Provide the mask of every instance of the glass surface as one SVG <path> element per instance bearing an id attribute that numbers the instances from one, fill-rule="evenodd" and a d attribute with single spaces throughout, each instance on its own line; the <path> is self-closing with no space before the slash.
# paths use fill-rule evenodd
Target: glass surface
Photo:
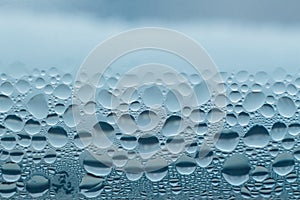
<path id="1" fill-rule="evenodd" d="M 300 199 L 298 174 L 300 157 L 299 137 L 300 129 L 299 114 L 300 62 L 298 54 L 300 48 L 299 1 L 248 1 L 242 2 L 231 0 L 225 2 L 211 1 L 156 0 L 146 1 L 67 1 L 16 1 L 0 0 L 0 199 Z"/>

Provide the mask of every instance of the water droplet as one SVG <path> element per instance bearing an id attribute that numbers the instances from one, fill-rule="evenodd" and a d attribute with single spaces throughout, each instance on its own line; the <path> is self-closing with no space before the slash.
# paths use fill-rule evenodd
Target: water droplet
<path id="1" fill-rule="evenodd" d="M 300 160 L 300 147 L 299 147 L 295 149 L 294 152 L 294 156 L 299 162 Z"/>
<path id="2" fill-rule="evenodd" d="M 51 127 L 48 131 L 47 137 L 48 141 L 52 146 L 56 148 L 60 148 L 66 145 L 67 143 L 68 136 L 66 130 L 59 126 L 54 126 L 56 127 Z"/>
<path id="3" fill-rule="evenodd" d="M 198 149 L 195 156 L 195 160 L 200 167 L 204 168 L 208 166 L 212 161 L 213 159 L 213 155 L 214 155 L 212 150 L 207 147 L 202 148 Z"/>
<path id="4" fill-rule="evenodd" d="M 21 79 L 20 81 L 19 79 L 15 86 L 18 91 L 23 94 L 27 93 L 29 90 L 31 86 L 30 85 L 27 81 Z"/>
<path id="5" fill-rule="evenodd" d="M 137 124 L 140 128 L 140 130 L 145 131 L 149 131 L 153 129 L 157 126 L 160 121 L 160 119 L 158 115 L 154 112 L 152 111 L 146 110 L 139 114 L 137 121 Z"/>
<path id="6" fill-rule="evenodd" d="M 264 103 L 265 101 L 265 94 L 261 92 L 251 92 L 247 94 L 243 102 L 243 106 L 245 110 L 249 112 L 253 112 L 260 108 Z"/>
<path id="7" fill-rule="evenodd" d="M 74 140 L 73 141 L 76 146 L 81 149 L 82 149 L 86 147 L 92 143 L 92 134 L 86 131 L 82 131 L 78 132 L 74 137 Z"/>
<path id="8" fill-rule="evenodd" d="M 31 136 L 26 133 L 19 133 L 17 134 L 18 144 L 23 147 L 27 147 L 30 146 L 31 142 Z"/>
<path id="9" fill-rule="evenodd" d="M 247 181 L 248 181 L 249 177 L 250 167 L 249 160 L 245 155 L 239 154 L 234 154 L 234 155 L 228 158 L 223 165 L 222 174 L 226 181 L 232 185 L 237 186 L 241 185 Z"/>
<path id="10" fill-rule="evenodd" d="M 16 182 L 21 176 L 21 169 L 19 165 L 15 163 L 6 163 L 2 165 L 2 176 L 5 181 L 10 182 Z"/>
<path id="11" fill-rule="evenodd" d="M 98 177 L 91 174 L 85 174 L 85 175 L 82 179 L 80 184 L 79 187 L 81 193 L 88 198 L 94 198 L 100 195 L 100 194 L 104 188 L 105 185 L 103 183 L 104 179 L 102 177 Z"/>
<path id="12" fill-rule="evenodd" d="M 68 99 L 71 95 L 72 91 L 71 90 L 68 86 L 64 84 L 61 84 L 59 85 L 54 89 L 53 94 L 54 95 L 58 98 L 63 100 Z"/>
<path id="13" fill-rule="evenodd" d="M 100 148 L 106 148 L 110 146 L 111 146 L 115 131 L 113 127 L 109 124 L 105 122 L 101 121 L 100 121 L 93 126 L 93 133 L 92 131 L 93 139 L 93 144 Z"/>
<path id="14" fill-rule="evenodd" d="M 185 141 L 183 137 L 178 136 L 176 137 L 169 137 L 166 142 L 166 147 L 170 153 L 171 152 L 173 154 L 178 154 L 182 152 L 184 150 L 185 146 Z"/>
<path id="15" fill-rule="evenodd" d="M 5 118 L 4 122 L 4 125 L 9 129 L 15 132 L 18 132 L 22 130 L 24 126 L 24 124 L 23 120 L 19 117 L 15 115 L 9 115 Z"/>
<path id="16" fill-rule="evenodd" d="M 203 135 L 207 133 L 208 129 L 208 125 L 205 123 L 201 123 L 196 125 L 195 126 L 194 128 L 197 135 Z"/>
<path id="17" fill-rule="evenodd" d="M 158 159 L 152 159 L 147 161 L 145 169 L 145 174 L 148 179 L 153 182 L 161 181 L 167 174 L 168 168 L 168 163 L 164 160 L 160 158 L 156 158 Z"/>
<path id="18" fill-rule="evenodd" d="M 87 102 L 91 99 L 93 94 L 93 90 L 92 86 L 88 85 L 83 85 L 85 86 L 80 87 L 77 93 L 78 97 L 81 101 L 85 103 L 86 102 Z"/>
<path id="19" fill-rule="evenodd" d="M 171 112 L 177 112 L 179 111 L 181 107 L 177 98 L 175 94 L 171 91 L 169 91 L 166 96 L 165 104 L 167 109 Z"/>
<path id="20" fill-rule="evenodd" d="M 11 109 L 13 105 L 13 101 L 7 96 L 5 95 L 1 95 L 0 93 L 0 112 L 7 112 Z"/>
<path id="21" fill-rule="evenodd" d="M 173 115 L 166 119 L 165 124 L 164 123 L 162 130 L 163 135 L 168 136 L 166 137 L 174 136 L 178 135 L 183 129 L 183 119 L 179 116 L 177 116 Z"/>
<path id="22" fill-rule="evenodd" d="M 287 118 L 291 117 L 295 114 L 296 110 L 296 107 L 293 101 L 288 97 L 282 97 L 278 99 L 277 105 L 278 111 L 283 117 L 287 117 Z"/>
<path id="23" fill-rule="evenodd" d="M 207 115 L 207 120 L 212 123 L 216 123 L 221 121 L 224 117 L 225 119 L 225 113 L 221 111 L 221 110 L 217 108 L 214 108 L 210 110 Z"/>
<path id="24" fill-rule="evenodd" d="M 270 133 L 271 136 L 274 141 L 281 141 L 285 136 L 287 132 L 287 128 L 286 124 L 285 124 L 281 122 L 276 122 L 272 127 Z"/>
<path id="25" fill-rule="evenodd" d="M 127 135 L 123 135 L 120 139 L 120 140 L 122 147 L 126 149 L 126 150 L 130 150 L 134 149 L 137 145 L 137 138 L 135 136 Z"/>
<path id="26" fill-rule="evenodd" d="M 138 146 L 139 152 L 142 158 L 147 159 L 149 158 L 157 152 L 160 148 L 159 141 L 157 137 L 152 135 L 147 134 L 142 136 L 138 139 Z"/>
<path id="27" fill-rule="evenodd" d="M 42 196 L 49 190 L 50 186 L 50 180 L 44 176 L 40 175 L 34 175 L 30 177 L 30 178 L 26 183 L 26 189 L 31 196 L 35 198 L 38 197 Z"/>
<path id="28" fill-rule="evenodd" d="M 238 117 L 238 121 L 241 126 L 247 126 L 250 120 L 250 118 L 249 114 L 245 112 L 240 112 L 242 113 L 239 113 Z"/>
<path id="29" fill-rule="evenodd" d="M 118 102 L 116 97 L 110 92 L 106 90 L 101 90 L 98 94 L 97 100 L 100 104 L 101 105 L 105 108 L 111 109 L 116 102 Z"/>
<path id="30" fill-rule="evenodd" d="M 11 183 L 4 182 L 0 183 L 0 195 L 5 198 L 9 198 L 13 196 L 16 192 L 17 190 L 16 183 Z"/>
<path id="31" fill-rule="evenodd" d="M 50 164 L 51 164 L 55 162 L 57 158 L 57 155 L 55 151 L 51 149 L 50 149 L 46 151 L 45 154 L 44 159 L 45 163 Z"/>
<path id="32" fill-rule="evenodd" d="M 196 169 L 196 165 L 195 160 L 188 156 L 184 155 L 182 156 L 177 160 L 175 164 L 176 168 L 176 169 L 180 174 L 184 175 L 188 175 L 192 174 L 195 170 Z"/>
<path id="33" fill-rule="evenodd" d="M 294 124 L 290 124 L 288 127 L 288 130 L 289 134 L 294 135 L 292 136 L 296 136 L 299 135 L 300 131 L 300 124 L 298 123 L 292 123 Z"/>
<path id="34" fill-rule="evenodd" d="M 284 153 L 280 154 L 275 158 L 275 159 L 272 166 L 273 167 L 273 171 L 277 174 L 281 176 L 284 176 L 293 171 L 295 163 L 294 159 L 293 158 L 290 154 Z"/>
<path id="35" fill-rule="evenodd" d="M 256 166 L 252 173 L 252 178 L 256 181 L 261 182 L 265 180 L 268 176 L 268 171 L 265 167 L 261 166 Z"/>
<path id="36" fill-rule="evenodd" d="M 33 135 L 40 132 L 41 128 L 41 126 L 39 122 L 31 119 L 29 120 L 25 123 L 25 125 L 24 130 L 31 135 Z"/>
<path id="37" fill-rule="evenodd" d="M 7 82 L 3 82 L 0 87 L 0 92 L 2 92 L 2 94 L 9 96 L 13 93 L 14 89 L 13 85 L 9 82 L 5 81 Z"/>
<path id="38" fill-rule="evenodd" d="M 119 127 L 122 132 L 122 133 L 127 134 L 131 134 L 133 133 L 138 129 L 134 118 L 129 114 L 124 114 L 120 116 L 117 122 Z"/>
<path id="39" fill-rule="evenodd" d="M 80 121 L 80 113 L 79 106 L 77 105 L 70 105 L 65 111 L 63 115 L 63 119 L 65 124 L 69 127 L 72 127 L 70 128 L 77 126 Z"/>
<path id="40" fill-rule="evenodd" d="M 12 150 L 16 145 L 16 140 L 15 135 L 9 134 L 5 135 L 1 138 L 1 145 L 2 145 L 4 149 L 8 150 Z"/>
<path id="41" fill-rule="evenodd" d="M 156 86 L 152 86 L 145 89 L 142 95 L 143 101 L 145 105 L 151 108 L 156 108 L 161 106 L 163 102 L 163 96 L 160 89 Z"/>
<path id="42" fill-rule="evenodd" d="M 196 85 L 194 88 L 195 94 L 196 94 L 197 100 L 198 105 L 201 105 L 206 103 L 211 99 L 211 95 L 207 86 L 206 82 L 204 81 L 200 82 L 202 83 Z"/>
<path id="43" fill-rule="evenodd" d="M 266 146 L 269 142 L 270 138 L 269 133 L 265 127 L 260 125 L 256 125 L 252 127 L 247 132 L 244 137 L 243 140 L 245 144 L 246 145 L 250 147 L 258 148 L 262 148 Z"/>
<path id="44" fill-rule="evenodd" d="M 275 115 L 275 111 L 272 105 L 268 104 L 264 104 L 260 109 L 261 114 L 265 117 L 268 118 L 270 118 L 274 116 Z"/>
<path id="45" fill-rule="evenodd" d="M 33 135 L 32 138 L 31 143 L 32 147 L 36 150 L 40 150 L 44 149 L 47 144 L 47 141 L 45 136 L 38 133 L 38 134 Z"/>
<path id="46" fill-rule="evenodd" d="M 24 152 L 20 150 L 12 150 L 10 153 L 10 158 L 12 162 L 19 163 L 21 162 L 24 156 Z"/>
<path id="47" fill-rule="evenodd" d="M 46 99 L 44 95 L 43 94 L 39 94 L 34 96 L 28 101 L 27 106 L 28 110 L 35 118 L 40 119 L 46 118 L 46 117 L 48 113 L 48 104 Z"/>
<path id="48" fill-rule="evenodd" d="M 226 152 L 230 152 L 234 150 L 238 144 L 239 140 L 239 136 L 237 132 L 231 131 L 224 131 L 220 133 L 215 135 L 215 138 L 217 141 L 215 145 L 219 150 Z"/>
<path id="49" fill-rule="evenodd" d="M 191 121 L 195 122 L 196 123 L 202 122 L 206 119 L 206 115 L 204 111 L 199 109 L 196 109 L 192 111 L 189 117 Z"/>
<path id="50" fill-rule="evenodd" d="M 143 171 L 143 169 L 142 164 L 135 160 L 129 160 L 126 165 L 125 164 L 124 170 L 126 174 L 126 176 L 129 180 L 134 181 L 138 180 L 142 177 L 144 169 Z"/>
<path id="51" fill-rule="evenodd" d="M 83 159 L 83 166 L 86 171 L 96 176 L 105 176 L 109 174 L 111 172 L 112 162 L 111 158 L 110 158 L 106 155 L 97 155 L 89 153 L 85 153 L 84 156 L 82 153 Z"/>

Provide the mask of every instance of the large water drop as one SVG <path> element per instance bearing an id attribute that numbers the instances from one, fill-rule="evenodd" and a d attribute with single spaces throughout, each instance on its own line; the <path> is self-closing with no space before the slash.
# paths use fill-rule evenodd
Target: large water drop
<path id="1" fill-rule="evenodd" d="M 252 127 L 251 127 L 244 136 L 243 140 L 246 145 L 250 147 L 259 148 L 265 147 L 269 142 L 270 138 L 269 133 L 265 127 L 260 125 L 256 125 Z"/>
<path id="2" fill-rule="evenodd" d="M 241 185 L 247 181 L 248 181 L 249 177 L 250 167 L 249 160 L 245 155 L 239 154 L 235 154 L 227 159 L 224 164 L 223 166 L 222 173 L 226 181 L 232 185 L 237 186 Z"/>
<path id="3" fill-rule="evenodd" d="M 46 117 L 48 114 L 48 103 L 44 95 L 43 94 L 39 94 L 34 96 L 28 101 L 27 106 L 28 110 L 35 118 L 40 119 L 46 118 Z"/>

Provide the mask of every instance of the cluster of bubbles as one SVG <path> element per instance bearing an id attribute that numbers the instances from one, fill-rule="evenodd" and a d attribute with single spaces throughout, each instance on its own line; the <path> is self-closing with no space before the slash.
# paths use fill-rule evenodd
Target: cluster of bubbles
<path id="1" fill-rule="evenodd" d="M 261 71 L 254 74 L 244 71 L 233 73 L 221 72 L 223 82 L 218 83 L 224 90 L 222 95 L 211 94 L 206 84 L 198 74 L 178 74 L 167 72 L 159 75 L 148 73 L 138 77 L 131 73 L 121 76 L 117 74 L 106 76 L 96 83 L 96 95 L 92 94 L 92 86 L 74 82 L 73 74 L 64 74 L 55 67 L 47 71 L 34 70 L 32 74 L 17 79 L 5 74 L 0 74 L 0 143 L 1 147 L 0 160 L 1 173 L 0 184 L 0 198 L 81 198 L 109 198 L 171 198 L 176 196 L 180 198 L 236 199 L 247 198 L 300 198 L 298 173 L 300 157 L 299 135 L 300 131 L 299 112 L 300 78 L 286 73 L 283 69 L 276 69 L 273 74 Z M 98 120 L 90 127 L 78 129 L 87 115 L 96 115 Z M 72 93 L 77 88 L 79 104 L 74 103 Z M 193 102 L 193 94 L 198 101 Z"/>

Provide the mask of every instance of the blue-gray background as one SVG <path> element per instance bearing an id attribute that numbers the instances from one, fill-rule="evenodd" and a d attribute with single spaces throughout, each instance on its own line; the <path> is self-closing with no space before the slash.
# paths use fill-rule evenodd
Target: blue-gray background
<path id="1" fill-rule="evenodd" d="M 281 1 L 277 0 L 232 0 L 222 1 L 212 0 L 208 1 L 198 0 L 105 0 L 96 1 L 88 0 L 46 0 L 34 1 L 0 0 L 0 70 L 4 72 L 9 69 L 16 71 L 28 70 L 32 68 L 47 68 L 55 66 L 67 71 L 77 69 L 88 54 L 95 46 L 108 37 L 131 28 L 150 26 L 157 26 L 175 29 L 195 38 L 209 53 L 219 68 L 224 71 L 246 69 L 251 71 L 268 70 L 281 66 L 291 73 L 298 72 L 300 65 L 300 1 L 294 0 Z"/>

